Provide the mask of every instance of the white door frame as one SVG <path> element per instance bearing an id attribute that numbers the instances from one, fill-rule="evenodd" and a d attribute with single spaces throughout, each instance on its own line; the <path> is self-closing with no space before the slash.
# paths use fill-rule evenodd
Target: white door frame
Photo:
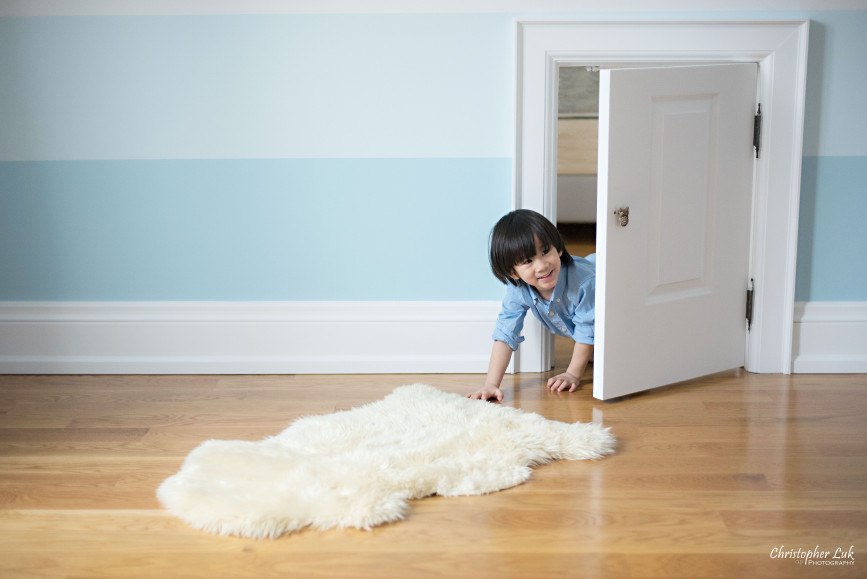
<path id="1" fill-rule="evenodd" d="M 753 373 L 791 373 L 795 277 L 809 21 L 521 21 L 516 22 L 516 144 L 514 186 L 514 208 L 535 209 L 553 221 L 556 216 L 557 110 L 558 71 L 561 66 L 622 64 L 753 62 L 759 63 L 758 93 L 763 115 L 762 149 L 755 168 L 750 248 L 750 277 L 755 280 L 753 323 L 748 339 L 745 368 Z M 546 372 L 551 366 L 552 342 L 534 319 L 525 324 L 526 339 L 514 360 L 513 371 Z"/>

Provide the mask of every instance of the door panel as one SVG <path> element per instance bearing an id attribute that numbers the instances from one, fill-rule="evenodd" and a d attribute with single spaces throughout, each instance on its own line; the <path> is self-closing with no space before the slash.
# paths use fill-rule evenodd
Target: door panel
<path id="1" fill-rule="evenodd" d="M 601 70 L 597 242 L 597 342 L 594 371 L 594 397 L 608 399 L 736 367 L 744 364 L 746 332 L 745 315 L 753 170 L 752 130 L 755 107 L 757 64 L 736 64 L 732 65 Z M 628 225 L 621 226 L 615 210 L 629 207 Z"/>

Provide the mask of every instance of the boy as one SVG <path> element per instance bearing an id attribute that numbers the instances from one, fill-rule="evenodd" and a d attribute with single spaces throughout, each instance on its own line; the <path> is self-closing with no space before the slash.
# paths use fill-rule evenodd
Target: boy
<path id="1" fill-rule="evenodd" d="M 595 254 L 584 258 L 570 256 L 565 250 L 565 243 L 554 225 L 540 214 L 529 210 L 516 210 L 501 218 L 492 230 L 490 244 L 490 262 L 495 278 L 508 285 L 493 337 L 494 341 L 485 386 L 466 397 L 479 400 L 503 399 L 503 393 L 499 387 L 513 352 L 524 339 L 520 334 L 527 311 L 531 310 L 550 332 L 575 339 L 572 358 L 566 372 L 549 379 L 546 386 L 552 390 L 573 392 L 579 385 L 580 377 L 593 354 L 595 309 Z"/>

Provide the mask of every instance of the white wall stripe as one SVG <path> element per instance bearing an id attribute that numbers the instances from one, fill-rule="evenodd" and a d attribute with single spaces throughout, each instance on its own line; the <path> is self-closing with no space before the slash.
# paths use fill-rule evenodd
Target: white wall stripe
<path id="1" fill-rule="evenodd" d="M 798 302 L 795 307 L 795 320 L 793 338 L 793 372 L 798 373 L 867 373 L 867 302 Z"/>
<path id="2" fill-rule="evenodd" d="M 97 302 L 93 303 L 33 302 L 0 302 L 0 373 L 67 373 L 74 374 L 107 373 L 135 374 L 196 373 L 241 374 L 352 373 L 484 373 L 487 368 L 492 333 L 499 307 L 499 302 L 466 302 Z"/>
<path id="3" fill-rule="evenodd" d="M 482 373 L 486 371 L 492 330 L 500 303 L 492 301 L 471 302 L 67 302 L 0 302 L 0 373 L 228 373 Z M 798 373 L 867 373 L 867 302 L 814 302 L 796 304 L 794 340 L 794 371 Z"/>
<path id="4" fill-rule="evenodd" d="M 842 302 L 815 302 L 796 302 L 795 307 L 795 321 L 801 323 L 839 323 L 867 323 L 867 302 L 856 302 L 852 301 Z"/>

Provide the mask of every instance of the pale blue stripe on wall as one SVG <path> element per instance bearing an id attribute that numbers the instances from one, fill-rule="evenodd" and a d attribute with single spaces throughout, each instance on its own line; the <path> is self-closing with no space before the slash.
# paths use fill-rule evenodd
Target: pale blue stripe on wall
<path id="1" fill-rule="evenodd" d="M 45 160 L 165 158 L 392 157 L 503 157 L 511 155 L 514 51 L 513 14 L 355 15 L 66 17 L 0 18 L 0 160 Z M 867 155 L 867 116 L 857 113 L 867 85 L 863 55 L 867 49 L 867 10 L 854 11 L 633 13 L 634 18 L 812 18 L 804 151 L 808 155 Z"/>
<path id="2" fill-rule="evenodd" d="M 864 111 L 864 96 L 867 92 L 867 64 L 864 59 L 867 54 L 867 10 L 854 11 L 833 11 L 809 13 L 805 16 L 811 19 L 804 138 L 804 156 L 867 156 L 867 115 Z"/>
<path id="3" fill-rule="evenodd" d="M 503 290 L 490 273 L 486 253 L 487 235 L 495 220 L 509 209 L 512 172 L 511 159 L 321 159 L 313 160 L 243 160 L 43 162 L 3 162 L 0 171 L 0 300 L 90 300 L 499 300 Z"/>
<path id="4" fill-rule="evenodd" d="M 513 144 L 513 21 L 508 15 L 349 15 L 0 18 L 0 160 L 200 159 L 205 158 L 510 157 Z"/>
<path id="5" fill-rule="evenodd" d="M 800 301 L 867 301 L 867 230 L 862 221 L 867 214 L 867 157 L 805 157 L 803 160 L 797 270 L 796 299 Z"/>
<path id="6" fill-rule="evenodd" d="M 0 300 L 142 300 L 499 299 L 501 292 L 488 273 L 483 249 L 491 223 L 508 210 L 511 164 L 507 159 L 144 161 L 0 163 Z M 867 212 L 867 157 L 804 157 L 796 300 L 807 301 L 867 301 L 867 229 L 857 223 Z M 339 281 L 341 268 L 355 281 L 347 285 Z M 318 254 L 338 255 L 332 268 Z"/>

